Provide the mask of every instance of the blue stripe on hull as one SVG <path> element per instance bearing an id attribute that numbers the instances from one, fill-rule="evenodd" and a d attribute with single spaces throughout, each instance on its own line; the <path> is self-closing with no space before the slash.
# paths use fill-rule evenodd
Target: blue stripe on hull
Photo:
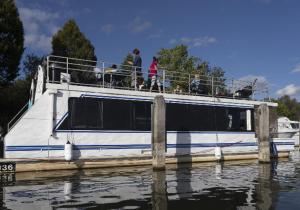
<path id="1" fill-rule="evenodd" d="M 215 146 L 224 147 L 250 147 L 257 146 L 257 142 L 248 142 L 244 143 L 242 142 L 238 142 L 236 143 L 203 143 L 181 144 L 167 144 L 167 148 L 198 148 L 217 147 Z M 73 148 L 75 150 L 110 150 L 131 149 L 151 149 L 151 144 L 126 144 L 122 145 L 74 145 Z M 48 145 L 50 146 L 44 145 L 46 146 L 40 145 L 36 145 L 32 146 L 6 146 L 6 151 L 11 151 L 9 152 L 18 151 L 35 151 L 64 150 L 64 145 Z M 275 142 L 275 145 L 294 145 L 294 143 L 292 142 Z"/>

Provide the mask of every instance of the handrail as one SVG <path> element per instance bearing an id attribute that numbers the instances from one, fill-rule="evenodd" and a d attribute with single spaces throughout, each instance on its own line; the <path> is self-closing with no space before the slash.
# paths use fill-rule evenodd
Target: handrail
<path id="1" fill-rule="evenodd" d="M 112 75 L 126 78 L 126 86 L 122 86 L 122 88 L 132 90 L 132 89 L 137 90 L 142 81 L 144 86 L 147 79 L 150 80 L 148 69 L 145 73 L 141 68 L 136 66 L 111 63 L 102 61 L 85 60 L 83 59 L 71 58 L 60 56 L 51 55 L 47 57 L 47 82 L 56 83 L 61 83 L 60 74 L 65 73 L 69 74 L 70 81 L 66 81 L 71 84 L 77 84 L 94 86 L 99 86 L 105 88 L 115 88 L 117 87 L 111 84 L 112 80 L 110 80 L 110 85 L 107 80 L 105 75 Z M 163 85 L 162 92 L 172 92 L 178 84 L 181 89 L 180 94 L 202 95 L 199 93 L 191 90 L 191 83 L 194 81 L 201 81 L 201 85 L 205 92 L 204 95 L 238 98 L 243 98 L 246 90 L 252 94 L 244 98 L 253 98 L 254 92 L 266 98 L 268 97 L 268 88 L 265 86 L 258 88 L 250 81 L 240 80 L 235 80 L 231 78 L 218 77 L 205 75 L 201 75 L 196 72 L 185 72 L 183 68 L 179 71 L 170 71 L 165 68 L 159 67 L 157 77 Z M 82 77 L 86 71 L 88 77 L 88 74 L 94 73 L 97 81 L 91 81 Z M 106 69 L 111 70 L 113 65 L 116 65 L 115 72 L 106 71 Z M 77 76 L 72 74 L 78 72 Z M 141 71 L 137 71 L 137 69 L 141 69 Z M 93 77 L 91 74 L 89 79 Z M 242 90 L 245 92 L 238 92 Z M 50 82 L 51 75 L 52 77 Z"/>
<path id="2" fill-rule="evenodd" d="M 29 108 L 29 102 L 27 102 L 19 111 L 8 123 L 7 126 L 7 133 L 15 126 L 18 121 L 19 123 L 19 121 L 24 115 Z M 21 112 L 23 114 L 15 121 L 14 121 Z M 27 107 L 27 110 L 24 109 Z"/>

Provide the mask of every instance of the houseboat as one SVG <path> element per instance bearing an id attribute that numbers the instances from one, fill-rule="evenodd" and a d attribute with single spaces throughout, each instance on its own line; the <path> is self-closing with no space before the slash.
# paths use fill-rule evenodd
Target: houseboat
<path id="1" fill-rule="evenodd" d="M 255 106 L 265 103 L 271 108 L 276 108 L 276 103 L 258 101 L 251 98 L 253 91 L 257 91 L 253 86 L 245 85 L 248 89 L 241 89 L 241 82 L 201 76 L 196 77 L 192 74 L 179 73 L 161 69 L 158 76 L 161 80 L 161 92 L 151 92 L 145 88 L 147 76 L 145 72 L 137 72 L 137 68 L 106 63 L 55 56 L 48 56 L 45 64 L 39 67 L 30 102 L 30 108 L 16 120 L 10 123 L 8 132 L 5 138 L 5 158 L 39 159 L 56 160 L 64 159 L 66 144 L 71 144 L 72 160 L 108 160 L 125 159 L 129 161 L 137 161 L 142 164 L 151 159 L 151 105 L 156 95 L 163 95 L 166 105 L 166 152 L 167 162 L 186 161 L 207 161 L 216 160 L 216 148 L 221 151 L 223 160 L 257 158 L 258 146 L 255 130 L 254 110 Z M 280 157 L 287 156 L 294 148 L 294 140 L 290 138 L 273 138 L 272 141 Z M 201 86 L 197 87 L 200 91 L 193 91 L 195 87 L 191 88 L 193 78 L 199 79 Z M 132 87 L 132 71 L 135 75 Z"/>

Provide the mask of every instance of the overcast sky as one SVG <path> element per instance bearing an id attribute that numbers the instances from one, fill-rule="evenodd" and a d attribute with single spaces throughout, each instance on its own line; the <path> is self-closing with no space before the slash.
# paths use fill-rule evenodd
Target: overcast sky
<path id="1" fill-rule="evenodd" d="M 227 77 L 251 79 L 257 77 L 260 82 L 268 82 L 272 96 L 277 97 L 286 93 L 300 100 L 300 0 L 186 0 L 182 1 L 170 0 L 150 1 L 134 0 L 24 0 L 16 0 L 25 30 L 25 41 L 26 53 L 31 52 L 41 55 L 51 53 L 51 37 L 63 25 L 65 21 L 71 18 L 75 19 L 82 31 L 95 47 L 98 60 L 105 60 L 110 62 L 119 63 L 123 60 L 124 56 L 134 48 L 140 48 L 143 61 L 143 65 L 146 69 L 150 64 L 151 58 L 162 48 L 169 48 L 181 43 L 188 45 L 191 55 L 199 57 L 210 62 L 211 66 L 220 66 L 225 70 Z"/>

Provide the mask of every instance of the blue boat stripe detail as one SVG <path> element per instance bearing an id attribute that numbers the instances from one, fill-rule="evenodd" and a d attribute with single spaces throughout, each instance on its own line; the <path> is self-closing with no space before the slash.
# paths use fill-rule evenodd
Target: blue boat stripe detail
<path id="1" fill-rule="evenodd" d="M 125 144 L 123 145 L 74 145 L 74 150 L 110 150 L 131 149 L 151 149 L 151 144 Z M 234 143 L 203 143 L 181 144 L 167 144 L 167 148 L 189 148 L 210 147 L 217 147 L 215 146 L 224 147 L 234 147 L 249 146 L 254 147 L 252 146 L 257 146 L 257 142 L 244 142 L 246 143 L 240 142 Z M 64 150 L 64 145 L 48 145 L 50 146 L 44 145 L 46 146 L 40 145 L 34 145 L 30 146 L 6 146 L 6 151 L 37 151 L 60 150 Z M 294 142 L 275 142 L 275 145 L 294 145 Z"/>
<path id="2" fill-rule="evenodd" d="M 63 116 L 54 127 L 53 130 L 53 131 L 57 131 L 57 129 L 68 116 L 68 112 L 66 112 Z"/>

